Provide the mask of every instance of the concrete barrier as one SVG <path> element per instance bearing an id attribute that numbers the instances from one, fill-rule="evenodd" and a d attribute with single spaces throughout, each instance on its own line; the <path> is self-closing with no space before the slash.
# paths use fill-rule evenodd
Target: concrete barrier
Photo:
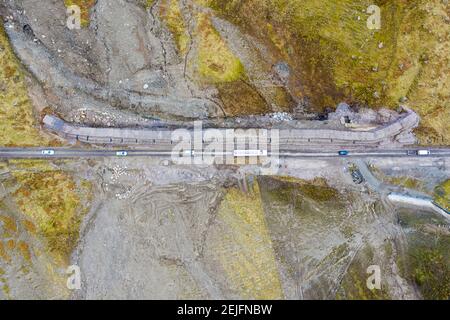
<path id="1" fill-rule="evenodd" d="M 399 206 L 410 207 L 421 208 L 425 210 L 433 211 L 437 213 L 446 219 L 450 221 L 450 214 L 445 210 L 439 206 L 434 202 L 432 198 L 424 198 L 414 197 L 409 195 L 396 193 L 392 193 L 388 195 L 388 199 Z"/>
<path id="2" fill-rule="evenodd" d="M 397 147 L 404 145 L 403 135 L 410 135 L 412 130 L 418 125 L 419 121 L 417 114 L 406 108 L 406 113 L 399 119 L 395 122 L 373 130 L 364 132 L 347 130 L 317 129 L 297 129 L 279 130 L 279 144 L 284 145 L 287 149 L 305 145 L 308 146 L 321 145 L 345 147 L 354 147 L 360 145 L 376 147 L 390 145 Z M 57 117 L 50 115 L 46 115 L 43 121 L 46 128 L 68 139 L 73 139 L 93 144 L 132 145 L 172 144 L 172 130 L 164 129 L 139 129 L 117 128 L 100 128 L 76 126 L 65 122 Z M 256 138 L 259 130 L 255 130 L 251 138 Z M 226 129 L 214 129 L 221 131 L 224 137 Z M 193 137 L 193 130 L 190 135 Z"/>

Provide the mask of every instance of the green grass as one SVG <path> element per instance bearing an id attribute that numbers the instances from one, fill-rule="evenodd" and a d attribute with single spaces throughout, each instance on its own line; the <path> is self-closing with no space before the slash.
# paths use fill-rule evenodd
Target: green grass
<path id="1" fill-rule="evenodd" d="M 212 0 L 207 3 L 220 14 L 232 20 L 263 41 L 294 67 L 297 76 L 303 80 L 301 85 L 305 87 L 303 91 L 311 96 L 317 106 L 322 108 L 333 106 L 346 96 L 351 99 L 367 102 L 372 105 L 381 105 L 388 98 L 381 82 L 388 76 L 394 54 L 399 20 L 402 14 L 402 5 L 386 1 L 382 7 L 384 25 L 382 31 L 369 30 L 365 24 L 369 15 L 363 12 L 373 1 L 337 0 L 320 1 L 316 0 L 299 1 L 291 0 L 260 0 L 234 1 Z M 374 99 L 374 92 L 379 92 L 382 99 Z M 378 66 L 378 72 L 371 72 L 374 66 Z M 383 49 L 377 48 L 382 41 Z"/>
<path id="2" fill-rule="evenodd" d="M 450 66 L 447 61 L 450 51 L 449 26 L 444 19 L 450 15 L 444 2 L 439 0 L 384 1 L 358 0 L 234 0 L 203 0 L 198 2 L 210 7 L 219 15 L 237 24 L 243 31 L 252 35 L 265 45 L 276 59 L 287 61 L 293 69 L 294 86 L 291 90 L 301 96 L 308 96 L 315 111 L 322 111 L 328 107 L 334 107 L 342 101 L 366 104 L 374 108 L 386 106 L 397 109 L 401 97 L 408 97 L 408 104 L 422 116 L 422 123 L 417 133 L 422 143 L 449 144 L 450 103 Z M 365 12 L 372 3 L 381 7 L 381 30 L 370 30 L 366 25 L 369 15 Z"/>
<path id="3" fill-rule="evenodd" d="M 442 183 L 440 186 L 436 187 L 434 195 L 434 199 L 437 204 L 438 204 L 443 208 L 450 211 L 450 179 Z"/>
<path id="4" fill-rule="evenodd" d="M 435 300 L 435 299 L 446 300 L 450 297 L 450 238 L 445 219 L 431 215 L 427 213 L 404 209 L 399 211 L 399 216 L 402 227 L 408 230 L 407 235 L 407 245 L 405 252 L 397 257 L 397 264 L 400 270 L 401 276 L 417 287 L 422 295 L 424 299 Z"/>
<path id="5" fill-rule="evenodd" d="M 198 71 L 203 80 L 208 83 L 227 83 L 239 80 L 246 74 L 243 66 L 239 59 L 232 53 L 220 35 L 212 24 L 209 17 L 205 14 L 199 14 L 197 21 L 198 25 L 197 30 L 197 35 L 199 39 L 198 58 L 197 56 Z"/>
<path id="6" fill-rule="evenodd" d="M 9 43 L 2 24 L 0 22 L 0 106 L 0 146 L 20 146 L 24 147 L 31 146 L 48 145 L 53 143 L 40 134 L 38 124 L 33 113 L 33 107 L 28 95 L 24 76 L 24 72 Z"/>
<path id="7" fill-rule="evenodd" d="M 62 171 L 51 169 L 43 171 L 33 171 L 18 168 L 11 171 L 17 185 L 17 189 L 14 193 L 14 198 L 19 208 L 22 212 L 29 220 L 26 227 L 45 238 L 48 244 L 49 250 L 60 263 L 65 263 L 77 242 L 81 220 L 87 209 L 84 206 L 87 200 L 87 194 L 90 193 L 90 185 L 87 181 L 83 182 L 78 185 L 70 175 Z M 24 255 L 26 255 L 26 245 L 18 246 Z"/>
<path id="8" fill-rule="evenodd" d="M 186 28 L 186 24 L 182 15 L 178 0 L 164 0 L 161 5 L 160 8 L 163 18 L 174 37 L 175 42 L 180 53 L 182 55 L 186 54 L 188 47 L 190 39 Z"/>
<path id="9" fill-rule="evenodd" d="M 283 299 L 283 294 L 276 259 L 272 246 L 270 234 L 264 216 L 264 212 L 258 183 L 255 182 L 248 194 L 236 188 L 228 188 L 218 210 L 217 221 L 228 231 L 219 235 L 212 243 L 214 254 L 218 260 L 231 289 L 236 292 L 244 299 Z"/>
<path id="10" fill-rule="evenodd" d="M 290 177 L 276 177 L 273 179 L 281 182 L 281 184 L 278 195 L 282 200 L 287 201 L 293 200 L 297 197 L 302 198 L 306 197 L 317 202 L 317 203 L 326 204 L 339 198 L 339 194 L 337 190 L 329 186 L 325 180 L 321 178 L 317 178 L 311 181 L 306 181 Z"/>
<path id="11" fill-rule="evenodd" d="M 424 298 L 430 300 L 448 300 L 450 296 L 450 271 L 449 262 L 440 251 L 433 248 L 419 248 L 413 254 L 413 277 L 415 282 L 420 288 Z"/>

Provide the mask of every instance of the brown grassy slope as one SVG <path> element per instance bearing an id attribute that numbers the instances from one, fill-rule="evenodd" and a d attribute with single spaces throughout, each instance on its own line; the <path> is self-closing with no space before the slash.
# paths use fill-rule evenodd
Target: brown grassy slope
<path id="1" fill-rule="evenodd" d="M 16 58 L 10 46 L 2 25 L 0 22 L 0 146 L 35 146 L 52 144 L 49 140 L 40 134 L 36 120 L 33 114 L 33 108 L 27 93 L 27 87 L 24 79 L 22 67 Z"/>
<path id="2" fill-rule="evenodd" d="M 440 0 L 384 1 L 331 0 L 326 1 L 312 0 L 299 1 L 293 0 L 244 0 L 240 1 L 204 0 L 216 13 L 240 26 L 242 30 L 255 36 L 280 58 L 288 62 L 293 67 L 295 75 L 291 91 L 310 98 L 316 112 L 328 107 L 333 107 L 342 100 L 378 107 L 385 106 L 396 108 L 407 96 L 409 106 L 418 111 L 424 120 L 418 133 L 422 143 L 448 144 L 450 139 L 449 131 L 450 115 L 448 101 L 450 68 L 448 59 L 450 51 L 449 6 Z M 381 7 L 381 31 L 367 29 L 367 7 L 374 3 Z"/>

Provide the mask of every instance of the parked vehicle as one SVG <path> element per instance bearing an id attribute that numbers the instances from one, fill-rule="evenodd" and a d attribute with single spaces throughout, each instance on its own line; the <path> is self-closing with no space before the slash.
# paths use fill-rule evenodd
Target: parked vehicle
<path id="1" fill-rule="evenodd" d="M 339 151 L 339 155 L 341 156 L 345 156 L 349 155 L 349 151 L 343 150 L 341 151 Z"/>
<path id="2" fill-rule="evenodd" d="M 351 175 L 354 183 L 357 184 L 362 184 L 365 180 L 362 174 L 359 170 L 355 169 L 353 170 L 351 170 Z"/>

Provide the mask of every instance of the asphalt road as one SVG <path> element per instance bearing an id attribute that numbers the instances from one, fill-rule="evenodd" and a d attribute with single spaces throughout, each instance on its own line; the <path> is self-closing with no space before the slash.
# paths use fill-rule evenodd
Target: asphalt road
<path id="1" fill-rule="evenodd" d="M 172 148 L 165 150 L 126 149 L 83 149 L 61 148 L 0 148 L 0 158 L 27 158 L 34 159 L 67 158 L 84 158 L 107 157 L 171 157 L 172 153 Z M 352 158 L 385 157 L 399 158 L 397 157 L 436 158 L 450 157 L 450 148 L 432 149 L 427 149 L 432 153 L 428 156 L 409 155 L 407 151 L 418 150 L 413 149 L 391 150 L 375 150 L 365 151 L 351 150 L 347 156 L 342 156 L 334 151 L 313 151 L 299 150 L 298 152 L 290 151 L 268 152 L 268 156 L 278 156 L 282 158 L 343 158 L 347 157 Z M 234 153 L 224 152 L 222 153 L 216 153 L 216 156 L 228 156 Z M 43 154 L 43 150 L 51 150 L 55 153 L 51 155 Z M 127 155 L 121 155 L 116 152 L 125 151 Z M 211 155 L 206 152 L 205 155 Z M 199 155 L 198 151 L 195 155 Z"/>

